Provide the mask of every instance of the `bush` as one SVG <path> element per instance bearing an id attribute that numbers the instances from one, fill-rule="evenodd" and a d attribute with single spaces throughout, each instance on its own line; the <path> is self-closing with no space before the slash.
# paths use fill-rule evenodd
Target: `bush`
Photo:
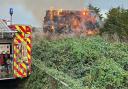
<path id="1" fill-rule="evenodd" d="M 101 35 L 102 33 L 103 35 L 107 33 L 108 34 L 110 39 L 113 40 L 111 39 L 115 40 L 113 39 L 117 40 L 116 39 L 121 41 L 122 43 L 123 41 L 127 42 L 128 38 L 128 28 L 127 23 L 128 25 L 128 19 L 127 21 L 128 17 L 128 9 L 124 9 L 119 7 L 115 8 L 113 8 L 110 10 L 109 11 L 107 14 L 107 20 L 106 18 L 104 26 L 101 30 L 100 28 Z"/>
<path id="2" fill-rule="evenodd" d="M 56 40 L 43 40 L 38 43 L 33 44 L 33 58 L 37 60 L 41 60 L 45 65 L 47 68 L 48 66 L 47 72 L 50 68 L 55 69 L 59 72 L 57 73 L 62 72 L 66 75 L 68 75 L 72 79 L 76 79 L 80 81 L 81 81 L 81 87 L 86 87 L 82 89 L 124 89 L 128 87 L 128 72 L 127 68 L 128 62 L 128 45 L 124 43 L 110 43 L 103 40 L 102 38 L 98 37 L 93 37 L 89 38 L 68 38 Z M 33 86 L 40 84 L 42 80 L 46 82 L 47 80 L 44 76 L 47 76 L 43 74 L 38 75 L 41 72 L 36 71 L 35 68 L 33 70 L 35 71 L 32 75 L 29 80 L 30 84 L 28 82 L 28 85 Z M 44 86 L 42 85 L 35 88 L 36 89 L 43 89 L 38 87 Z M 68 78 L 65 78 L 65 82 L 68 81 Z M 32 81 L 36 79 L 38 81 Z M 48 83 L 44 83 L 46 84 L 45 87 Z M 47 88 L 45 89 L 49 89 L 51 88 Z M 43 77 L 39 77 L 42 76 L 43 76 Z"/>

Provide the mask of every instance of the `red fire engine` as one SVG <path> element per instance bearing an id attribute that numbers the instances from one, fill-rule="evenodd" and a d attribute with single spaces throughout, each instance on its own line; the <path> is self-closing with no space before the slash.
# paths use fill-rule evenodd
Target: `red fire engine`
<path id="1" fill-rule="evenodd" d="M 8 26 L 5 22 L 6 21 L 0 20 L 0 80 L 10 79 L 17 78 L 23 78 L 29 76 L 31 73 L 31 43 L 32 33 L 31 26 L 21 25 L 12 25 Z"/>

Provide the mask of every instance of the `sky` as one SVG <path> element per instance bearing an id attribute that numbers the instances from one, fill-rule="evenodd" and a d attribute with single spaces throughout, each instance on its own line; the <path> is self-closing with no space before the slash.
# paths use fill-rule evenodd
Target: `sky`
<path id="1" fill-rule="evenodd" d="M 42 26 L 42 21 L 45 14 L 45 12 L 46 10 L 52 8 L 50 7 L 54 7 L 56 9 L 75 9 L 80 10 L 87 7 L 90 2 L 93 6 L 99 7 L 101 9 L 101 13 L 102 13 L 104 17 L 106 17 L 105 13 L 110 9 L 113 7 L 117 7 L 119 6 L 125 8 L 127 8 L 128 10 L 128 0 L 0 0 L 0 19 L 3 19 L 10 20 L 9 8 L 13 8 L 14 10 L 13 19 L 13 23 L 16 24 L 24 24 L 40 27 Z"/>

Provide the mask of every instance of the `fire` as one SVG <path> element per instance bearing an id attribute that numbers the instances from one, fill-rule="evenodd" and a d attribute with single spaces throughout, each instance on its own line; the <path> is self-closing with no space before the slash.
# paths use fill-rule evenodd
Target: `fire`
<path id="1" fill-rule="evenodd" d="M 57 30 L 53 32 L 56 32 L 60 30 L 62 30 L 62 32 L 66 32 L 63 30 L 68 29 L 69 33 L 71 30 L 71 32 L 80 33 L 84 34 L 84 33 L 88 35 L 94 35 L 98 33 L 98 32 L 95 30 L 99 28 L 96 27 L 96 22 L 97 20 L 95 14 L 93 15 L 93 12 L 92 12 L 87 9 L 86 9 L 79 11 L 61 10 L 63 9 L 53 10 L 53 12 L 51 8 L 50 12 L 52 13 L 49 13 L 49 10 L 47 16 L 45 17 L 50 16 L 49 19 L 51 16 L 51 23 L 50 21 L 51 25 L 50 26 L 52 30 Z M 48 26 L 47 27 L 46 25 L 47 29 L 49 29 Z M 47 19 L 46 23 L 48 21 Z M 91 12 L 92 14 L 90 14 Z"/>
<path id="2" fill-rule="evenodd" d="M 100 32 L 98 31 L 100 30 L 86 30 L 85 34 L 86 32 L 86 34 L 92 36 L 90 35 L 94 35 Z"/>
<path id="3" fill-rule="evenodd" d="M 85 11 L 84 13 L 83 11 L 83 15 L 86 15 Z"/>
<path id="4" fill-rule="evenodd" d="M 50 18 L 52 21 L 53 17 L 53 11 L 54 7 L 50 7 Z"/>
<path id="5" fill-rule="evenodd" d="M 84 10 L 82 10 L 82 14 L 85 16 L 88 16 L 89 14 L 89 10 L 84 8 Z"/>
<path id="6" fill-rule="evenodd" d="M 62 11 L 64 10 L 60 9 L 58 11 L 58 16 L 59 16 L 61 12 L 62 14 Z"/>
<path id="7" fill-rule="evenodd" d="M 61 9 L 58 11 L 62 12 L 64 10 Z"/>
<path id="8" fill-rule="evenodd" d="M 54 26 L 52 24 L 51 29 L 54 29 Z"/>

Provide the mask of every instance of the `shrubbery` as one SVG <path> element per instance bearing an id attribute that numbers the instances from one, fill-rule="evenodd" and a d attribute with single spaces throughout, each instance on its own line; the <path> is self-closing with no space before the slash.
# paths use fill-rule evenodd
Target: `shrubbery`
<path id="1" fill-rule="evenodd" d="M 121 41 L 126 41 L 127 43 L 128 37 L 128 19 L 127 21 L 128 17 L 128 9 L 124 9 L 119 7 L 115 8 L 110 9 L 108 13 L 107 14 L 107 20 L 106 18 L 104 26 L 100 31 L 102 35 L 103 33 L 103 37 L 106 32 L 108 34 L 110 39 L 115 39 L 112 37 L 116 36 L 116 40 L 117 39 Z"/>
<path id="2" fill-rule="evenodd" d="M 43 40 L 34 44 L 33 45 L 33 54 L 32 54 L 34 59 L 39 60 L 48 68 L 46 69 L 45 70 L 43 66 L 44 72 L 40 72 L 34 65 L 33 69 L 33 73 L 32 74 L 26 83 L 26 89 L 51 89 L 48 83 L 48 76 L 45 72 L 51 73 L 54 76 L 65 82 L 73 89 L 75 89 L 73 84 L 76 84 L 83 89 L 127 89 L 128 85 L 128 45 L 124 43 L 110 43 L 103 40 L 102 38 L 98 37 L 93 37 L 89 38 L 68 38 L 56 40 Z M 60 88 L 61 84 L 57 89 L 66 89 L 64 88 Z M 53 72 L 51 72 L 52 70 L 53 68 Z M 63 77 L 65 78 L 60 78 Z M 78 89 L 80 88 L 75 88 Z"/>

